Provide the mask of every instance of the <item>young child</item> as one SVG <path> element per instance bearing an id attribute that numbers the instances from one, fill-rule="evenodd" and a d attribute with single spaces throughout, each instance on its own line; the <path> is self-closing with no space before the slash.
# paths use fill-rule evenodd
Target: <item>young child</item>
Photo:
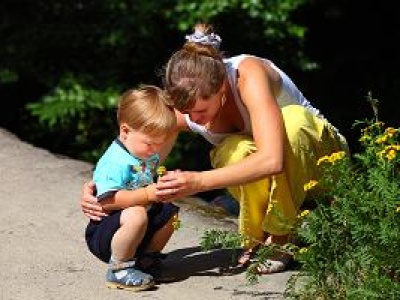
<path id="1" fill-rule="evenodd" d="M 85 236 L 89 250 L 101 260 L 109 264 L 106 276 L 107 286 L 111 288 L 118 288 L 136 291 L 147 290 L 155 285 L 155 274 L 151 275 L 151 258 L 155 258 L 154 265 L 158 260 L 162 250 L 170 238 L 173 232 L 173 222 L 177 215 L 179 208 L 173 204 L 158 202 L 155 193 L 154 181 L 160 158 L 158 153 L 169 134 L 176 126 L 176 119 L 173 109 L 168 106 L 168 98 L 161 89 L 153 86 L 143 86 L 139 89 L 126 91 L 120 98 L 117 115 L 119 126 L 119 135 L 112 143 L 97 163 L 92 177 L 96 187 L 98 201 L 109 214 L 98 221 L 91 220 L 87 226 Z M 140 260 L 147 261 L 147 266 L 141 266 Z"/>

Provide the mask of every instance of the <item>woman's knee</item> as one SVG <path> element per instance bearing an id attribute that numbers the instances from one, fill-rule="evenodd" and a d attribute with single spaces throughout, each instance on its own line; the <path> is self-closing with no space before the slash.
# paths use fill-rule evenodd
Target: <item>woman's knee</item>
<path id="1" fill-rule="evenodd" d="M 210 154 L 211 162 L 214 168 L 217 168 L 236 163 L 242 160 L 249 155 L 257 151 L 255 144 L 252 138 L 242 135 L 232 135 L 223 140 L 223 142 L 212 150 Z"/>

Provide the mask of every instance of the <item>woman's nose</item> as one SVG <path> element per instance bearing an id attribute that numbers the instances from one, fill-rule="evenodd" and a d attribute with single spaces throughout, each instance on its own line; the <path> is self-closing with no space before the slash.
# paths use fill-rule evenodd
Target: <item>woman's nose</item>
<path id="1" fill-rule="evenodd" d="M 201 115 L 197 113 L 189 113 L 190 118 L 193 122 L 198 123 L 198 122 L 201 118 Z"/>

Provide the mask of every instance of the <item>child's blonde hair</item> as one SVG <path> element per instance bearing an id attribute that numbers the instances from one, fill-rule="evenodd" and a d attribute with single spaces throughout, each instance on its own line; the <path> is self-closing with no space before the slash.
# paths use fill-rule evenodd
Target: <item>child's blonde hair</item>
<path id="1" fill-rule="evenodd" d="M 143 85 L 136 89 L 131 89 L 123 93 L 120 97 L 118 106 L 117 117 L 119 125 L 126 123 L 135 130 L 154 136 L 170 133 L 176 126 L 176 117 L 173 109 L 170 104 L 170 100 L 166 93 L 161 89 L 155 86 L 147 85 Z"/>

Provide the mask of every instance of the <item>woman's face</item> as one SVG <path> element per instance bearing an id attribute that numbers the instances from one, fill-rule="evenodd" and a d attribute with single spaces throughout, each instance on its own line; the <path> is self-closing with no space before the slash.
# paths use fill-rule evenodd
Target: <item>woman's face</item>
<path id="1" fill-rule="evenodd" d="M 221 108 L 222 98 L 224 94 L 222 87 L 216 94 L 208 98 L 200 98 L 196 99 L 195 104 L 191 109 L 184 112 L 183 113 L 189 114 L 191 120 L 196 123 L 200 125 L 204 125 L 212 121 L 216 117 L 219 112 Z"/>

